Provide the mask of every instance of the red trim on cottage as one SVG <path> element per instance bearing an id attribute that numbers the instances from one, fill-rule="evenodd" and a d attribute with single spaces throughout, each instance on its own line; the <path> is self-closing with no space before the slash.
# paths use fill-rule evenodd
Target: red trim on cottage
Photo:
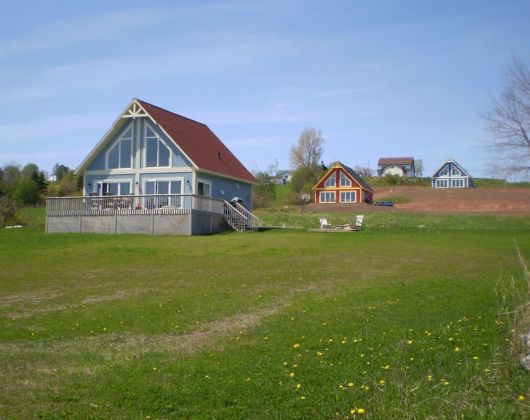
<path id="1" fill-rule="evenodd" d="M 250 183 L 255 183 L 256 179 L 242 164 L 222 142 L 206 125 L 171 112 L 140 100 L 137 100 L 145 110 L 167 133 L 172 139 L 194 163 L 199 169 L 219 174 L 241 179 Z"/>

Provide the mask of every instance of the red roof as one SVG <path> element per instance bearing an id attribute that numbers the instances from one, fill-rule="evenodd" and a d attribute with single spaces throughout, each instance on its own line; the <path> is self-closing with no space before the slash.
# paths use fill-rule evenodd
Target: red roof
<path id="1" fill-rule="evenodd" d="M 243 180 L 252 183 L 256 182 L 255 178 L 220 140 L 206 125 L 171 112 L 151 104 L 138 100 L 138 101 L 145 110 L 166 132 L 178 146 L 193 162 L 199 169 Z"/>
<path id="2" fill-rule="evenodd" d="M 410 165 L 414 162 L 414 158 L 412 157 L 399 157 L 395 158 L 380 158 L 378 162 L 378 165 Z"/>

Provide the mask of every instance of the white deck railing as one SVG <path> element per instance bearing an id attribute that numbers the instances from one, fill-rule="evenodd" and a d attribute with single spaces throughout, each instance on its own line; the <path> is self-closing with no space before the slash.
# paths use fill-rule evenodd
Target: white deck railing
<path id="1" fill-rule="evenodd" d="M 46 216 L 52 217 L 57 216 L 101 216 L 117 214 L 131 215 L 152 214 L 189 214 L 193 210 L 198 210 L 220 214 L 224 212 L 223 205 L 225 201 L 202 196 L 190 194 L 173 194 L 171 195 L 144 195 L 108 196 L 47 197 L 46 202 Z"/>

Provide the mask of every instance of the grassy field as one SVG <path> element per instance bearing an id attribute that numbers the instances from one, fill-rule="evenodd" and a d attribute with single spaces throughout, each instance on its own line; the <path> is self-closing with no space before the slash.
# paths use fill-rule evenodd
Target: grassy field
<path id="1" fill-rule="evenodd" d="M 344 234 L 312 234 L 303 229 L 277 229 L 251 234 L 230 233 L 200 237 L 170 237 L 85 235 L 43 235 L 41 227 L 0 231 L 0 418 L 185 418 L 453 418 L 457 417 L 522 418 L 529 416 L 530 378 L 521 367 L 517 336 L 527 325 L 524 311 L 517 309 L 527 301 L 528 286 L 517 250 L 525 261 L 530 261 L 530 218 L 500 218 L 481 216 L 438 216 L 393 212 L 366 214 L 366 231 Z M 319 216 L 278 209 L 260 213 L 267 225 L 316 227 Z M 351 215 L 333 213 L 333 223 L 347 222 Z M 31 212 L 36 227 L 43 213 Z"/>

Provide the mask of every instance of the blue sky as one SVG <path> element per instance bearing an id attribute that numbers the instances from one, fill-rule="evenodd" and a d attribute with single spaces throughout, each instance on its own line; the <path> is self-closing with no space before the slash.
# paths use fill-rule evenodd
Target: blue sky
<path id="1" fill-rule="evenodd" d="M 351 166 L 375 166 L 379 156 L 413 156 L 424 161 L 425 171 L 429 176 L 447 157 L 456 159 L 475 176 L 490 176 L 482 142 L 486 136 L 480 114 L 504 84 L 506 67 L 512 56 L 530 58 L 530 2 L 526 1 L 253 1 L 178 2 L 174 1 L 23 1 L 3 3 L 0 31 L 0 164 L 34 162 L 47 171 L 57 162 L 76 168 L 131 99 L 136 97 L 207 124 L 250 170 L 264 170 L 277 159 L 281 168 L 289 167 L 288 151 L 307 125 L 323 131 L 325 142 L 324 162 L 339 160 Z"/>

